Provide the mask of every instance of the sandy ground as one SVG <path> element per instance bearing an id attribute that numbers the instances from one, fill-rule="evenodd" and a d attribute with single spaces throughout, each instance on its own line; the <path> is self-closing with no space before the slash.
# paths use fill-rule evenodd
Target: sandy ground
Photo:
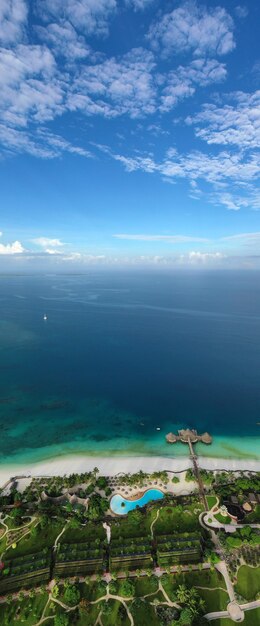
<path id="1" fill-rule="evenodd" d="M 11 477 L 18 476 L 30 477 L 35 476 L 54 476 L 91 471 L 94 467 L 98 467 L 100 474 L 109 476 L 113 476 L 121 472 L 126 473 L 133 473 L 142 470 L 148 473 L 161 470 L 180 473 L 192 466 L 192 462 L 188 456 L 171 458 L 163 457 L 89 457 L 82 455 L 72 455 L 55 458 L 39 463 L 25 466 L 19 465 L 5 465 L 0 468 L 0 486 L 3 486 Z M 256 461 L 244 459 L 227 459 L 204 457 L 199 457 L 198 461 L 201 468 L 212 470 L 260 471 L 260 461 Z M 21 479 L 19 487 L 23 488 L 28 482 Z"/>

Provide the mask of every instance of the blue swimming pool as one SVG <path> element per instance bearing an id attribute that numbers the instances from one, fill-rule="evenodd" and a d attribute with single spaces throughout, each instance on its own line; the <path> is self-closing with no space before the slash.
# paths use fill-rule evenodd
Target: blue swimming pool
<path id="1" fill-rule="evenodd" d="M 113 512 L 119 515 L 125 515 L 130 511 L 135 509 L 138 507 L 142 507 L 151 501 L 162 499 L 164 496 L 163 492 L 158 489 L 148 489 L 142 496 L 142 497 L 136 500 L 129 500 L 125 498 L 118 494 L 114 495 L 111 499 L 110 503 L 110 507 Z"/>

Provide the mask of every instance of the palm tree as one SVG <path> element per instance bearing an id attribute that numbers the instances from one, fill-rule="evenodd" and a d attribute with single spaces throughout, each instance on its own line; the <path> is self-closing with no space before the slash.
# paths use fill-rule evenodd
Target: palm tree
<path id="1" fill-rule="evenodd" d="M 176 592 L 176 596 L 178 601 L 182 604 L 186 604 L 188 601 L 190 592 L 189 591 L 185 585 L 181 585 L 177 588 Z"/>
<path id="2" fill-rule="evenodd" d="M 96 467 L 94 467 L 92 474 L 93 474 L 95 481 L 97 477 L 98 472 L 99 474 L 99 469 Z"/>

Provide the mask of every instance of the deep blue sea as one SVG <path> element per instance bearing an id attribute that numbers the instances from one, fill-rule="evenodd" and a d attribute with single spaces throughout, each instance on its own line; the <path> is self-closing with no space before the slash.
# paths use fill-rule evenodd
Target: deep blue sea
<path id="1" fill-rule="evenodd" d="M 84 451 L 89 454 L 173 454 L 173 449 L 165 443 L 165 434 L 182 426 L 196 427 L 198 431 L 208 430 L 214 437 L 213 447 L 204 450 L 201 445 L 201 453 L 230 457 L 245 456 L 260 457 L 260 273 L 251 271 L 235 272 L 161 272 L 92 272 L 86 275 L 0 276 L 0 422 L 1 426 L 0 463 L 36 461 L 53 455 Z M 184 454 L 179 443 L 174 450 L 174 454 Z"/>

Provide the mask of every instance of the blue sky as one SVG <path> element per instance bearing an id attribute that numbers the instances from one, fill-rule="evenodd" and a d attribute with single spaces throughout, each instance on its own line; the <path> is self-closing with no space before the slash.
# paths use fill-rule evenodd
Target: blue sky
<path id="1" fill-rule="evenodd" d="M 20 271 L 37 269 L 60 271 L 107 266 L 260 268 L 259 123 L 259 93 L 260 61 L 258 28 L 260 16 L 260 4 L 253 0 L 241 4 L 235 0 L 221 1 L 95 0 L 0 0 L 0 270 Z"/>

